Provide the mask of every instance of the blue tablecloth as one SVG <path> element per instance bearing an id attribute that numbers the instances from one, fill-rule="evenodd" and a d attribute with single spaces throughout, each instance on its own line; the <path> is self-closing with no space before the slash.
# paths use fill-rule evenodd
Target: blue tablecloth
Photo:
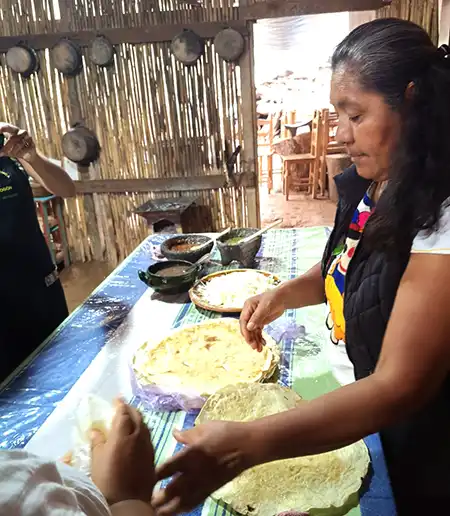
<path id="1" fill-rule="evenodd" d="M 140 303 L 149 328 L 163 326 L 166 332 L 171 327 L 197 318 L 196 311 L 189 303 L 168 307 L 151 299 L 149 290 L 138 279 L 137 270 L 146 268 L 151 263 L 151 247 L 161 242 L 162 235 L 147 238 L 92 294 L 12 377 L 0 386 L 0 447 L 6 449 L 27 447 L 39 452 L 45 445 L 52 450 L 52 442 L 61 429 L 73 407 L 77 395 L 82 396 L 84 383 L 98 381 L 98 371 L 106 370 L 109 355 L 105 353 L 120 329 L 132 319 L 130 311 Z M 324 228 L 273 230 L 265 236 L 259 258 L 259 268 L 272 271 L 287 279 L 305 271 L 320 259 L 326 236 Z M 348 514 L 368 516 L 390 516 L 396 514 L 379 436 L 375 435 L 365 439 L 371 454 L 373 472 L 368 487 L 361 497 L 360 506 Z M 182 413 L 149 414 L 156 447 L 157 460 L 163 460 L 177 449 L 171 435 L 171 427 L 176 426 L 186 428 L 192 425 L 194 415 Z M 287 313 L 286 317 L 306 325 L 307 330 L 320 324 L 322 315 L 308 309 Z M 283 342 L 284 360 L 287 365 L 283 383 L 292 385 L 295 349 L 294 340 Z M 208 502 L 195 513 L 227 512 Z M 111 382 L 105 378 L 105 389 L 113 390 L 114 369 L 110 374 Z M 161 305 L 167 318 L 162 318 Z M 112 398 L 120 392 L 110 392 Z M 57 458 L 62 450 L 54 451 Z"/>

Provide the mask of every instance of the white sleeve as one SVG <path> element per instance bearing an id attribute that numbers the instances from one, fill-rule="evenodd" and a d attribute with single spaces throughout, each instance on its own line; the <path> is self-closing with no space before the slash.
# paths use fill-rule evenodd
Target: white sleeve
<path id="1" fill-rule="evenodd" d="M 110 516 L 110 511 L 104 498 L 87 477 L 69 467 L 41 459 L 21 450 L 0 451 L 0 514 L 15 514 L 25 516 Z"/>
<path id="2" fill-rule="evenodd" d="M 450 254 L 450 205 L 443 208 L 440 220 L 439 229 L 436 231 L 431 233 L 424 231 L 419 232 L 413 242 L 412 246 L 411 253 L 449 254 Z"/>

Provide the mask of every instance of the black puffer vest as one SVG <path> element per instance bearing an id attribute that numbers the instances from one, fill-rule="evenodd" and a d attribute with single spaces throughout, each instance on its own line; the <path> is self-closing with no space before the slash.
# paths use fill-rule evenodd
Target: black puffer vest
<path id="1" fill-rule="evenodd" d="M 450 381 L 446 380 L 438 396 L 418 413 L 394 427 L 385 429 L 380 432 L 398 509 L 400 515 L 429 514 L 434 510 L 442 514 L 450 514 Z M 366 378 L 375 370 L 387 325 L 400 281 L 408 263 L 410 253 L 389 257 L 380 252 L 368 251 L 364 244 L 363 234 L 347 271 L 344 300 L 344 315 L 346 323 L 346 346 L 348 355 L 354 366 L 356 379 Z M 333 250 L 345 240 L 352 216 L 371 182 L 359 177 L 354 166 L 336 178 L 339 200 L 334 229 L 330 236 L 323 258 L 322 269 L 324 278 L 332 260 Z"/>

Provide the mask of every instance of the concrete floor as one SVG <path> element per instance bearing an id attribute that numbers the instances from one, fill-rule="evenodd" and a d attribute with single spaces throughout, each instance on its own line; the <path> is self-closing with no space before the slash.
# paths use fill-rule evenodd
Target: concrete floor
<path id="1" fill-rule="evenodd" d="M 260 193 L 261 217 L 261 221 L 263 227 L 269 224 L 279 218 L 283 218 L 283 224 L 279 227 L 290 228 L 296 228 L 318 226 L 333 226 L 336 208 L 334 203 L 328 200 L 315 200 L 303 193 L 291 193 L 289 197 L 289 201 L 286 201 L 284 195 L 280 193 L 268 194 L 266 188 Z"/>
<path id="2" fill-rule="evenodd" d="M 267 188 L 263 185 L 260 192 L 260 198 L 262 227 L 279 218 L 283 218 L 283 223 L 280 227 L 288 228 L 299 227 L 324 226 L 333 224 L 335 212 L 335 204 L 328 200 L 313 200 L 305 194 L 291 193 L 290 200 L 286 202 L 284 196 L 280 193 L 267 194 Z M 87 298 L 90 294 L 109 274 L 112 270 L 108 264 L 100 262 L 89 262 L 91 263 L 77 264 L 73 265 L 67 270 L 62 271 L 61 278 L 70 312 L 72 311 Z M 279 190 L 279 184 L 275 188 Z"/>
<path id="3" fill-rule="evenodd" d="M 288 228 L 320 226 L 331 226 L 334 222 L 336 207 L 335 203 L 327 199 L 323 200 L 313 199 L 305 193 L 290 192 L 289 201 L 285 201 L 285 196 L 281 193 L 282 189 L 282 182 L 280 170 L 275 170 L 273 176 L 273 193 L 268 194 L 267 186 L 263 183 L 260 188 L 261 223 L 263 227 L 269 224 L 279 218 L 283 218 L 283 222 L 280 227 Z"/>
<path id="4" fill-rule="evenodd" d="M 84 301 L 99 284 L 108 276 L 112 269 L 107 263 L 99 262 L 89 262 L 85 263 L 74 264 L 61 272 L 61 281 L 64 289 L 69 310 L 71 312 Z"/>

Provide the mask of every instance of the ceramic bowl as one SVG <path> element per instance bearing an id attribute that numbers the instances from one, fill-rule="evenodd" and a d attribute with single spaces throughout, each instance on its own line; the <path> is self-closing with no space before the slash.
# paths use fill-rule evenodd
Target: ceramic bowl
<path id="1" fill-rule="evenodd" d="M 145 272 L 141 270 L 138 273 L 139 278 L 148 286 L 153 288 L 157 292 L 163 294 L 177 294 L 187 292 L 194 284 L 198 276 L 201 265 L 193 268 L 185 274 L 181 274 L 170 276 L 162 276 L 157 273 L 161 271 L 177 265 L 185 266 L 186 268 L 193 267 L 191 262 L 180 260 L 167 260 L 169 261 L 159 262 L 152 265 Z"/>
<path id="2" fill-rule="evenodd" d="M 245 244 L 235 243 L 237 244 L 230 244 L 226 242 L 238 238 L 245 238 L 257 232 L 258 229 L 248 228 L 246 229 L 234 229 L 224 236 L 217 240 L 217 245 L 220 252 L 222 265 L 228 265 L 233 261 L 237 261 L 243 268 L 249 268 L 253 266 L 255 261 L 255 258 L 261 246 L 262 240 L 262 236 L 259 237 Z"/>
<path id="3" fill-rule="evenodd" d="M 180 235 L 169 239 L 163 242 L 161 246 L 161 254 L 169 260 L 182 260 L 194 263 L 205 255 L 210 253 L 213 247 L 214 243 L 209 237 L 202 235 Z M 185 244 L 194 247 L 204 244 L 208 244 L 197 250 L 193 249 L 178 251 L 174 249 L 176 246 Z"/>

